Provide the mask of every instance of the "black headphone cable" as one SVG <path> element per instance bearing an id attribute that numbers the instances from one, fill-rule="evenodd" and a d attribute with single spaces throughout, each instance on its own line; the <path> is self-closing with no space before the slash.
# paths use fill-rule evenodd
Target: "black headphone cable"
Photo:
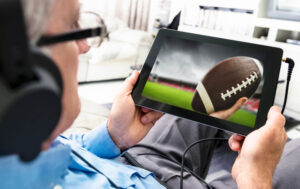
<path id="1" fill-rule="evenodd" d="M 285 110 L 286 105 L 288 96 L 289 86 L 292 74 L 295 64 L 294 60 L 290 58 L 283 58 L 282 61 L 290 65 L 288 65 L 287 81 L 286 85 L 285 94 L 284 100 L 281 113 L 283 114 Z"/>
<path id="2" fill-rule="evenodd" d="M 180 181 L 180 189 L 183 189 L 183 174 L 185 158 L 186 153 L 194 146 L 201 143 L 211 141 L 227 141 L 230 139 L 226 138 L 208 138 L 206 139 L 202 139 L 195 142 L 188 146 L 185 150 L 182 156 L 181 168 Z M 200 181 L 205 184 L 207 188 L 212 189 L 213 189 L 202 177 Z"/>

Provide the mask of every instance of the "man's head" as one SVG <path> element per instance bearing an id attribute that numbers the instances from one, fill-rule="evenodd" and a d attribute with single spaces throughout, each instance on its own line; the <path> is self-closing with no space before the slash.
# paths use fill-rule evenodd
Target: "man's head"
<path id="1" fill-rule="evenodd" d="M 78 22 L 80 11 L 80 5 L 78 0 L 22 0 L 29 39 L 33 46 L 41 36 L 45 35 L 50 36 L 70 32 L 79 28 Z M 78 59 L 78 55 L 87 51 L 88 47 L 83 41 L 71 41 L 69 42 L 60 43 L 46 47 L 47 54 L 53 59 L 60 71 L 63 79 L 62 115 L 56 128 L 48 139 L 48 140 L 43 143 L 43 149 L 47 149 L 54 139 L 71 125 L 77 116 L 80 110 L 80 103 L 77 90 L 78 88 L 77 79 Z"/>

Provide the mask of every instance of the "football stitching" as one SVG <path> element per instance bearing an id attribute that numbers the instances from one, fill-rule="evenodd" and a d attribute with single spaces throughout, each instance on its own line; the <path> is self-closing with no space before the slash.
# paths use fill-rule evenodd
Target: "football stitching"
<path id="1" fill-rule="evenodd" d="M 237 92 L 242 92 L 243 87 L 245 89 L 253 83 L 251 82 L 255 82 L 258 78 L 258 76 L 256 72 L 253 72 L 251 75 L 244 80 L 243 80 L 241 84 L 239 84 L 238 82 L 237 87 L 232 86 L 231 90 L 226 90 L 226 93 L 221 93 L 221 98 L 225 101 L 230 98 L 232 98 L 230 97 L 237 94 Z"/>

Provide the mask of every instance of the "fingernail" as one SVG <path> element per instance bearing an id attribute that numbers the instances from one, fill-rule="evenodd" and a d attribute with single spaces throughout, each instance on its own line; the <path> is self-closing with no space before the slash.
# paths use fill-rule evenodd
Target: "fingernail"
<path id="1" fill-rule="evenodd" d="M 236 142 L 232 142 L 231 146 L 233 149 L 237 148 L 237 143 Z"/>
<path id="2" fill-rule="evenodd" d="M 274 111 L 281 112 L 281 110 L 278 106 L 274 106 L 270 108 Z"/>
<path id="3" fill-rule="evenodd" d="M 136 73 L 137 74 L 138 71 L 134 70 L 136 71 L 133 71 L 132 75 L 133 77 Z"/>

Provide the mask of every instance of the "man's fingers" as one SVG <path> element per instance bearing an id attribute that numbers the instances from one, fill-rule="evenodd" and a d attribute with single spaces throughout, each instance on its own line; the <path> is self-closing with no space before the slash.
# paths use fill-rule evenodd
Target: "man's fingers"
<path id="1" fill-rule="evenodd" d="M 229 143 L 229 147 L 230 147 L 232 151 L 240 151 L 242 147 L 242 142 L 243 144 L 244 137 L 243 137 L 239 135 L 235 134 L 231 136 L 228 142 Z"/>
<path id="2" fill-rule="evenodd" d="M 241 141 L 242 141 L 246 138 L 245 137 L 237 134 L 234 134 L 232 135 L 234 140 Z"/>
<path id="3" fill-rule="evenodd" d="M 153 111 L 146 113 L 143 117 L 142 115 L 141 122 L 144 124 L 152 123 L 154 124 L 163 114 L 164 113 Z"/>
<path id="4" fill-rule="evenodd" d="M 143 107 L 141 108 L 142 112 L 147 113 L 153 111 L 153 110 L 146 108 Z"/>
<path id="5" fill-rule="evenodd" d="M 134 71 L 131 76 L 126 79 L 124 83 L 123 91 L 126 93 L 132 94 L 130 93 L 132 92 L 134 85 L 135 85 L 137 81 L 139 76 L 139 72 L 138 71 Z"/>
<path id="6" fill-rule="evenodd" d="M 241 151 L 242 144 L 238 142 L 234 141 L 233 141 L 229 143 L 229 145 L 232 151 L 238 152 Z"/>

